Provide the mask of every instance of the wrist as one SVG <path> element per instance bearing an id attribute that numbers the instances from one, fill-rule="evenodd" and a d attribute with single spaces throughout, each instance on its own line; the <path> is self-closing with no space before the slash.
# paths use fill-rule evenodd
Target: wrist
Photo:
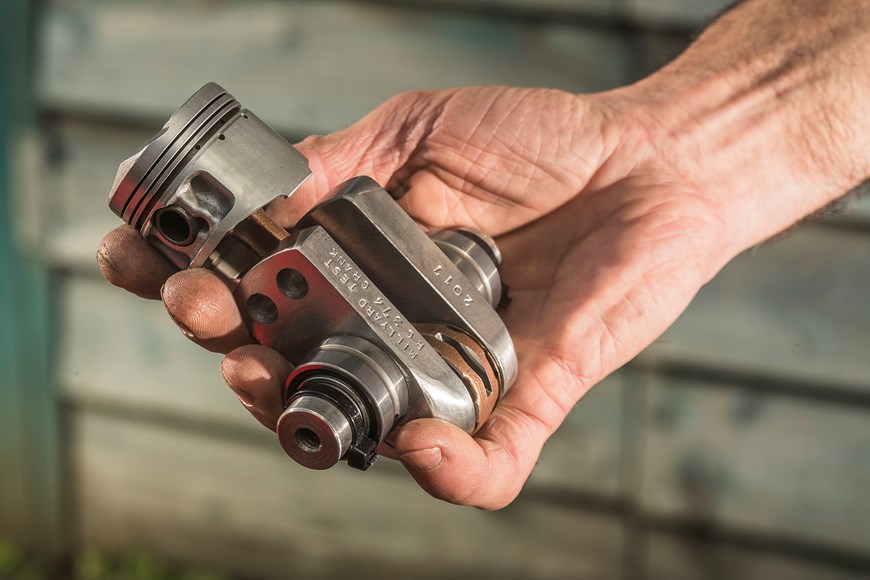
<path id="1" fill-rule="evenodd" d="M 870 57 L 868 25 L 853 26 L 854 7 L 844 14 L 837 5 L 827 10 L 819 0 L 800 0 L 796 2 L 826 14 L 788 14 L 799 23 L 770 21 L 789 11 L 786 3 L 774 1 L 749 2 L 730 13 L 712 27 L 685 54 L 663 70 L 633 86 L 605 95 L 643 135 L 654 161 L 694 186 L 720 214 L 730 257 L 769 238 L 826 205 L 870 177 Z M 765 43 L 752 36 L 775 24 L 787 29 Z"/>

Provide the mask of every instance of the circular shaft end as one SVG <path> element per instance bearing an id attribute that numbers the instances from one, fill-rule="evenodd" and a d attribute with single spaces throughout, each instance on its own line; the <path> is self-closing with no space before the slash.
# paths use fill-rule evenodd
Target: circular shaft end
<path id="1" fill-rule="evenodd" d="M 296 398 L 290 403 L 278 421 L 277 430 L 280 442 L 284 450 L 293 460 L 307 468 L 322 470 L 334 466 L 345 454 L 352 444 L 353 436 L 352 426 L 344 414 L 332 402 L 317 396 L 305 395 Z"/>

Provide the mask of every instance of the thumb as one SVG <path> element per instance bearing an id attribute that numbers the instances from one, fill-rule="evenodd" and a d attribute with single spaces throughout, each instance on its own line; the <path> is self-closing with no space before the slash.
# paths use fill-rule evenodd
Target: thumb
<path id="1" fill-rule="evenodd" d="M 456 426 L 436 419 L 419 419 L 402 426 L 392 438 L 395 450 L 403 464 L 420 486 L 432 496 L 455 504 L 476 506 L 485 509 L 499 509 L 511 503 L 517 496 L 528 478 L 545 441 L 553 430 L 529 415 L 507 405 L 497 409 L 482 431 L 474 438 Z"/>

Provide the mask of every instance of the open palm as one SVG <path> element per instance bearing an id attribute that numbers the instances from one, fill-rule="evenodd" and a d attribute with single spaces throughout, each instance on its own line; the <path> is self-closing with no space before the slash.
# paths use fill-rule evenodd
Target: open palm
<path id="1" fill-rule="evenodd" d="M 380 451 L 401 460 L 424 489 L 443 500 L 492 509 L 511 503 L 527 480 L 544 443 L 586 391 L 657 338 L 728 257 L 716 245 L 719 219 L 690 181 L 655 158 L 655 146 L 607 96 L 583 97 L 551 90 L 487 87 L 400 94 L 351 127 L 327 136 L 310 137 L 297 147 L 310 161 L 313 177 L 291 199 L 274 202 L 268 211 L 288 227 L 334 187 L 351 176 L 368 175 L 386 186 L 413 218 L 426 227 L 474 226 L 496 237 L 504 256 L 502 275 L 511 288 L 513 301 L 503 314 L 518 351 L 520 377 L 474 439 L 454 426 L 432 419 L 417 420 L 396 430 Z M 229 290 L 213 274 L 199 269 L 177 273 L 126 225 L 108 234 L 97 257 L 108 280 L 146 297 L 162 296 L 170 313 L 186 335 L 208 349 L 229 353 L 221 367 L 227 382 L 257 419 L 273 430 L 281 411 L 281 387 L 291 368 L 276 352 L 252 343 Z"/>

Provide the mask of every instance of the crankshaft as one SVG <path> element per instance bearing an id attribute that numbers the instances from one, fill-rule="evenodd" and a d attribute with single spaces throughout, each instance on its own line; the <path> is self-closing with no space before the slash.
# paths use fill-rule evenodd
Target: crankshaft
<path id="1" fill-rule="evenodd" d="M 377 182 L 365 176 L 355 177 L 336 188 L 289 229 L 276 224 L 262 209 L 275 199 L 289 197 L 311 174 L 306 158 L 217 84 L 208 84 L 194 94 L 141 150 L 121 164 L 110 197 L 110 208 L 179 269 L 207 268 L 227 280 L 250 333 L 256 341 L 283 354 L 295 367 L 282 392 L 285 408 L 276 428 L 282 448 L 300 465 L 323 470 L 344 459 L 351 467 L 366 470 L 377 457 L 376 448 L 395 426 L 426 416 L 445 420 L 472 434 L 481 427 L 517 376 L 517 358 L 511 338 L 496 310 L 508 303 L 507 289 L 499 277 L 500 253 L 493 239 L 472 227 L 425 232 Z"/>

